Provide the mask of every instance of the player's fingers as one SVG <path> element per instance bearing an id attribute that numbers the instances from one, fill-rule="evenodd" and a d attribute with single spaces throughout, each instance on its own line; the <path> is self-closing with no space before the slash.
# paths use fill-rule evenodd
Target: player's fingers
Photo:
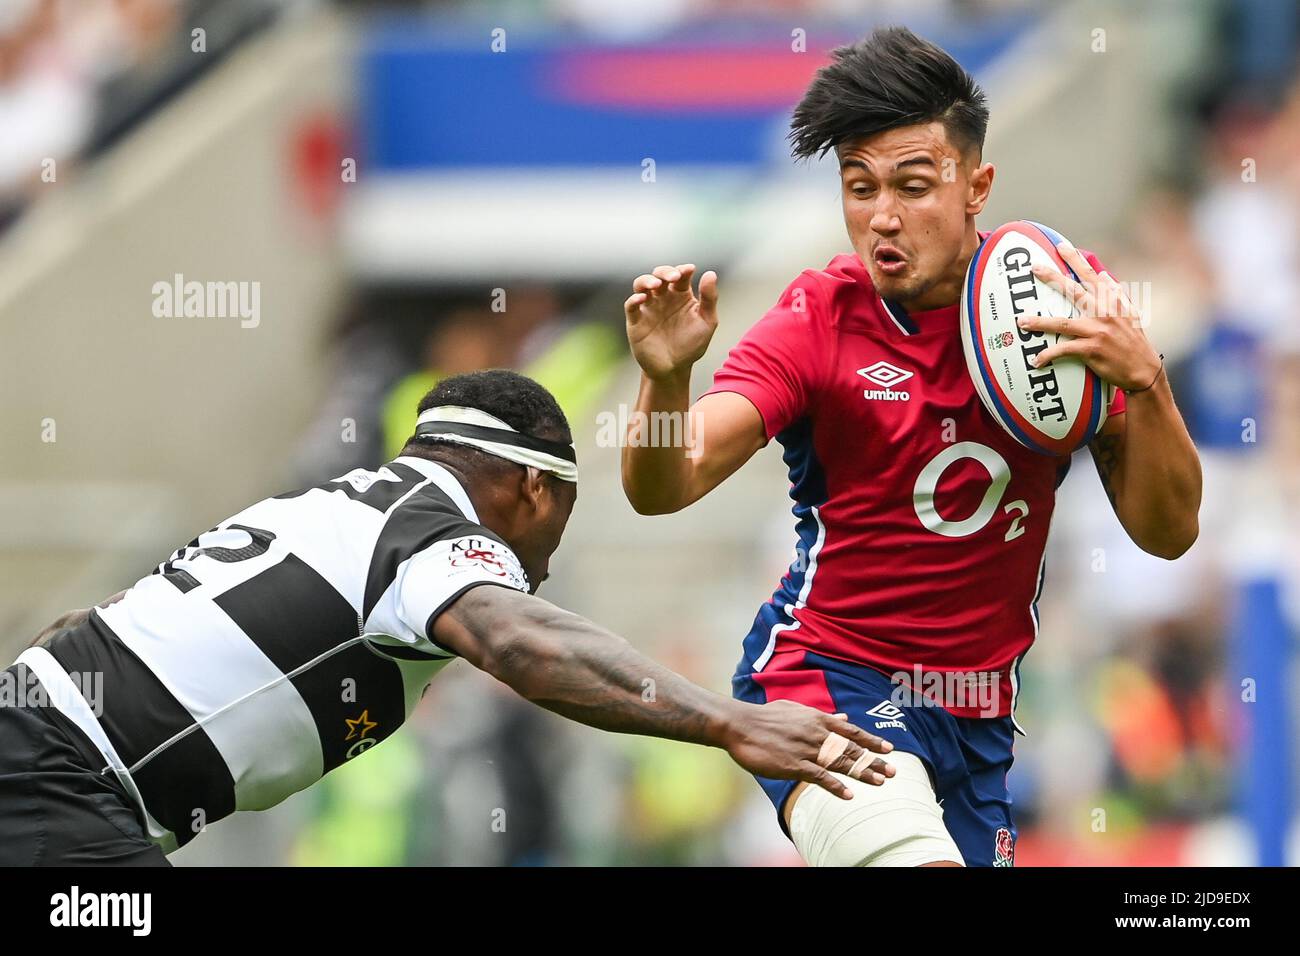
<path id="1" fill-rule="evenodd" d="M 888 778 L 895 776 L 896 770 L 894 766 L 877 757 L 873 759 L 869 753 L 864 753 L 848 771 L 849 775 L 874 785 L 878 785 Z"/>
<path id="2" fill-rule="evenodd" d="M 824 726 L 828 732 L 844 736 L 864 749 L 883 754 L 892 751 L 893 745 L 890 741 L 866 731 L 846 719 L 844 715 L 826 715 Z"/>
<path id="3" fill-rule="evenodd" d="M 691 289 L 691 279 L 696 268 L 694 264 L 685 264 L 675 267 L 678 274 L 678 279 L 670 282 L 671 287 L 676 291 L 683 292 L 689 292 Z"/>
<path id="4" fill-rule="evenodd" d="M 651 292 L 658 289 L 664 284 L 662 279 L 654 275 L 646 274 L 642 274 L 633 281 L 633 288 L 634 292 Z"/>
<path id="5" fill-rule="evenodd" d="M 873 786 L 878 786 L 884 783 L 887 778 L 894 775 L 895 771 L 893 767 L 877 757 L 866 751 L 860 751 L 851 762 L 844 766 L 838 766 L 832 769 Z M 841 759 L 847 763 L 849 754 Z"/>
<path id="6" fill-rule="evenodd" d="M 819 786 L 841 799 L 853 799 L 853 792 L 830 772 L 814 763 L 807 762 L 800 765 L 798 778 L 813 785 Z"/>
<path id="7" fill-rule="evenodd" d="M 1041 263 L 1035 263 L 1031 269 L 1036 278 L 1058 291 L 1078 308 L 1086 311 L 1091 305 L 1090 293 L 1083 285 L 1071 278 L 1064 275 L 1049 265 Z"/>
<path id="8" fill-rule="evenodd" d="M 823 767 L 831 767 L 839 760 L 851 743 L 848 738 L 832 732 L 827 734 L 820 748 L 816 762 Z"/>
<path id="9" fill-rule="evenodd" d="M 646 293 L 633 293 L 624 303 L 626 317 L 630 321 L 636 321 L 640 316 L 640 307 L 647 299 Z"/>
<path id="10" fill-rule="evenodd" d="M 1111 314 L 1132 320 L 1136 324 L 1141 324 L 1141 316 L 1128 294 L 1128 290 L 1107 271 L 1102 271 L 1098 277 L 1099 286 L 1103 289 L 1107 304 L 1111 310 Z"/>
<path id="11" fill-rule="evenodd" d="M 1109 301 L 1123 307 L 1130 305 L 1126 291 L 1114 278 L 1108 271 L 1098 273 L 1097 282 L 1098 288 L 1103 290 L 1103 294 L 1107 296 Z"/>
<path id="12" fill-rule="evenodd" d="M 1074 337 L 1092 334 L 1095 330 L 1095 323 L 1088 319 L 1079 315 L 1062 317 L 1054 316 L 1042 316 L 1026 315 L 1017 320 L 1018 327 L 1025 329 L 1067 335 Z"/>
<path id="13" fill-rule="evenodd" d="M 1118 295 L 1122 297 L 1126 302 L 1128 297 L 1123 285 L 1119 283 L 1110 272 L 1104 270 L 1098 274 L 1098 282 L 1114 289 Z"/>
<path id="14" fill-rule="evenodd" d="M 1085 257 L 1069 241 L 1063 241 L 1056 246 L 1057 251 L 1065 261 L 1073 270 L 1079 281 L 1086 285 L 1096 283 L 1097 273 Z"/>
<path id="15" fill-rule="evenodd" d="M 857 761 L 863 752 L 861 748 L 844 738 L 837 735 L 832 735 L 842 742 L 843 746 L 836 746 L 834 759 L 825 759 L 828 749 L 824 746 L 817 761 L 822 766 L 829 770 L 839 773 L 846 773 Z"/>
<path id="16" fill-rule="evenodd" d="M 1119 282 L 1108 272 L 1099 273 L 1114 289 L 1120 305 L 1120 314 L 1134 326 L 1140 329 L 1145 329 L 1148 323 L 1146 315 L 1132 299 L 1129 294 L 1130 286 Z"/>
<path id="17" fill-rule="evenodd" d="M 653 271 L 653 275 L 670 284 L 677 282 L 680 278 L 680 273 L 675 266 L 664 265 L 656 267 Z"/>
<path id="18" fill-rule="evenodd" d="M 1087 355 L 1087 347 L 1082 339 L 1074 338 L 1066 341 L 1061 341 L 1037 354 L 1031 361 L 1036 368 L 1042 368 L 1058 358 L 1066 356 L 1076 356 L 1082 358 Z"/>
<path id="19" fill-rule="evenodd" d="M 717 273 L 711 270 L 702 274 L 699 284 L 699 296 L 703 315 L 711 322 L 716 322 L 716 311 L 718 298 Z"/>
<path id="20" fill-rule="evenodd" d="M 878 785 L 884 782 L 885 778 L 893 775 L 895 769 L 878 757 L 855 744 L 849 743 L 837 761 L 826 768 L 837 773 L 841 773 L 873 785 Z"/>

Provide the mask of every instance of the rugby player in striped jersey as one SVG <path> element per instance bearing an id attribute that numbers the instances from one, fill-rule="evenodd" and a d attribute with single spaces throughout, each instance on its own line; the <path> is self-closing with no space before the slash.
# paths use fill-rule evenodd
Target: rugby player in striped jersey
<path id="1" fill-rule="evenodd" d="M 41 634 L 0 679 L 0 864 L 166 864 L 165 854 L 233 811 L 268 809 L 388 737 L 406 719 L 437 671 L 461 657 L 545 708 L 598 728 L 716 746 L 753 773 L 817 784 L 840 798 L 853 799 L 841 775 L 880 784 L 893 770 L 876 756 L 891 745 L 841 718 L 796 703 L 748 704 L 708 692 L 637 653 L 626 641 L 535 596 L 575 503 L 577 467 L 569 426 L 552 396 L 535 381 L 496 369 L 449 378 L 423 398 L 416 432 L 395 461 L 254 504 L 179 548 L 151 574 L 96 608 L 70 612 Z"/>

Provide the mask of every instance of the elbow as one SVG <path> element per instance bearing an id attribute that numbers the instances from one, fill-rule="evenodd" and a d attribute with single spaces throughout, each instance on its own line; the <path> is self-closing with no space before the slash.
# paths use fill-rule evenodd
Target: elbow
<path id="1" fill-rule="evenodd" d="M 1159 540 L 1142 546 L 1143 550 L 1152 555 L 1169 561 L 1176 560 L 1182 556 L 1193 546 L 1199 535 L 1199 524 L 1194 516 L 1190 523 L 1175 534 L 1166 534 Z"/>
<path id="2" fill-rule="evenodd" d="M 661 513 L 654 508 L 654 503 L 647 500 L 637 492 L 635 488 L 624 475 L 623 488 L 626 499 L 636 513 L 640 515 L 649 515 Z"/>
<path id="3" fill-rule="evenodd" d="M 1199 524 L 1194 522 L 1188 532 L 1182 537 L 1178 541 L 1163 557 L 1167 560 L 1174 560 L 1180 557 L 1188 551 L 1194 544 L 1199 536 Z"/>
<path id="4" fill-rule="evenodd" d="M 651 516 L 675 513 L 679 508 L 669 506 L 667 503 L 638 499 L 629 495 L 628 499 L 633 509 L 638 515 Z"/>
<path id="5" fill-rule="evenodd" d="M 681 505 L 667 500 L 661 497 L 657 499 L 637 488 L 626 471 L 623 476 L 623 487 L 626 499 L 637 514 L 646 516 L 670 514 L 680 510 Z"/>
<path id="6" fill-rule="evenodd" d="M 625 498 L 637 514 L 645 515 L 661 513 L 655 509 L 654 503 L 643 492 L 635 478 L 635 470 L 631 455 L 631 447 L 624 447 L 622 451 L 620 475 Z"/>

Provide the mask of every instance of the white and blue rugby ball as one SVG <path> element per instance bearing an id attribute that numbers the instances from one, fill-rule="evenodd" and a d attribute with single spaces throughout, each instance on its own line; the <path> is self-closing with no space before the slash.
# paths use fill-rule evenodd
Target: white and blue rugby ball
<path id="1" fill-rule="evenodd" d="M 967 367 L 985 409 L 1006 432 L 1029 449 L 1051 456 L 1067 455 L 1091 441 L 1104 424 L 1114 390 L 1076 356 L 1061 357 L 1039 370 L 1028 363 L 1033 356 L 1068 336 L 1018 328 L 1017 319 L 1023 315 L 1073 316 L 1075 307 L 1065 296 L 1035 278 L 1030 269 L 1035 262 L 1047 263 L 1066 276 L 1078 279 L 1055 248 L 1064 238 L 1042 224 L 1021 220 L 1002 225 L 985 238 L 968 266 L 961 303 L 961 336 Z"/>

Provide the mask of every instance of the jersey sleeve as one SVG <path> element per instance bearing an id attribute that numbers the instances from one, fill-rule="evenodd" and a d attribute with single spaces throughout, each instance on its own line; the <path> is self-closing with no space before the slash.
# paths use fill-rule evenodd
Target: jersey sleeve
<path id="1" fill-rule="evenodd" d="M 454 600 L 471 588 L 482 585 L 506 586 L 526 593 L 530 590 L 527 576 L 517 556 L 508 546 L 486 533 L 468 533 L 459 536 L 437 541 L 410 558 L 399 571 L 395 585 L 395 614 L 420 644 L 428 640 L 440 653 L 446 650 L 432 640 L 433 622 Z"/>
<path id="2" fill-rule="evenodd" d="M 820 306 L 816 281 L 806 272 L 788 286 L 778 301 L 741 339 L 730 351 L 721 367 L 715 372 L 712 385 L 704 394 L 734 392 L 745 396 L 759 411 L 769 440 L 805 413 L 814 399 L 818 383 L 817 359 L 825 351 L 816 340 L 820 326 L 817 313 Z"/>
<path id="3" fill-rule="evenodd" d="M 1126 408 L 1125 393 L 1120 389 L 1116 388 L 1115 393 L 1108 410 L 1108 417 L 1113 417 L 1126 412 Z"/>
<path id="4" fill-rule="evenodd" d="M 1125 413 L 1126 409 L 1126 399 L 1124 391 L 1116 387 L 1115 393 L 1107 413 L 1109 417 Z M 1094 253 L 1080 248 L 1081 253 L 1092 268 L 1099 273 L 1109 271 Z"/>

